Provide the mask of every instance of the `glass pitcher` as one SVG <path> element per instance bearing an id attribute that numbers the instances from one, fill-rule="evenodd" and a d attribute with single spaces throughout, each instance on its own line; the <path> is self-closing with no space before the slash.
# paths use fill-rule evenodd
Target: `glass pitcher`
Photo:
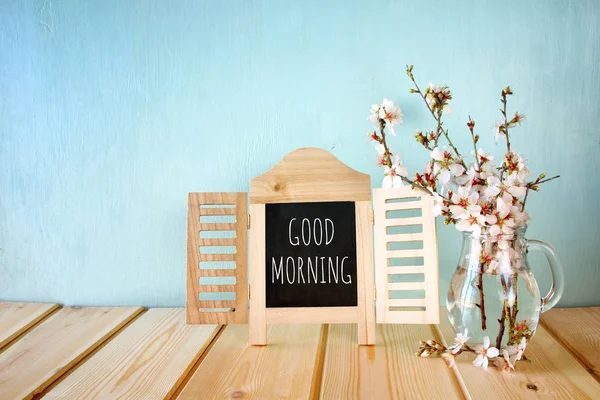
<path id="1" fill-rule="evenodd" d="M 483 342 L 483 336 L 488 336 L 491 344 L 499 349 L 508 345 L 516 345 L 524 338 L 529 341 L 537 329 L 541 313 L 551 309 L 559 300 L 563 292 L 564 282 L 562 266 L 554 249 L 545 242 L 525 239 L 526 226 L 522 226 L 512 235 L 505 235 L 492 238 L 484 234 L 476 238 L 469 233 L 463 233 L 463 244 L 457 268 L 451 280 L 447 298 L 448 316 L 455 331 L 463 333 L 468 328 L 469 345 Z M 552 280 L 550 292 L 542 299 L 540 295 L 538 285 L 529 267 L 527 260 L 527 251 L 541 251 L 549 263 Z"/>

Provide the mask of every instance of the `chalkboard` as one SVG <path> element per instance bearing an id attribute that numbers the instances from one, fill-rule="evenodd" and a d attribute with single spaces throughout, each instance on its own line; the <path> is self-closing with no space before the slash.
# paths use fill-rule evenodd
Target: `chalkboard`
<path id="1" fill-rule="evenodd" d="M 348 201 L 343 202 L 317 202 L 265 204 L 266 290 L 266 308 L 297 307 L 334 307 L 357 306 L 357 267 L 355 203 Z"/>

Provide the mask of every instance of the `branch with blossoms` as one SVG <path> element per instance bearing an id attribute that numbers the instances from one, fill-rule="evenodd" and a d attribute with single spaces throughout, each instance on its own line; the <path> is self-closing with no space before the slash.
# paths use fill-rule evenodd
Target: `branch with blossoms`
<path id="1" fill-rule="evenodd" d="M 379 128 L 379 134 L 375 130 L 368 135 L 371 140 L 377 142 L 376 148 L 379 154 L 377 163 L 380 167 L 384 167 L 384 173 L 385 177 L 382 184 L 383 188 L 388 188 L 401 186 L 403 182 L 407 183 L 416 189 L 422 190 L 433 196 L 435 192 L 435 188 L 432 190 L 418 180 L 414 181 L 407 178 L 408 172 L 407 168 L 402 165 L 402 161 L 399 153 L 394 156 L 387 145 L 386 132 L 388 129 L 391 135 L 396 136 L 393 127 L 402 123 L 402 112 L 400 107 L 395 106 L 391 100 L 384 98 L 381 105 L 374 104 L 371 108 L 371 115 L 367 118 L 371 121 Z"/>
<path id="2" fill-rule="evenodd" d="M 412 180 L 409 176 L 399 153 L 393 154 L 388 143 L 387 133 L 396 136 L 394 127 L 402 124 L 403 111 L 390 100 L 384 98 L 381 105 L 372 105 L 370 119 L 376 128 L 369 136 L 375 142 L 378 155 L 378 165 L 384 167 L 384 178 L 382 184 L 384 188 L 397 187 L 407 183 L 434 196 L 434 215 L 444 217 L 445 224 L 454 224 L 459 231 L 466 232 L 476 238 L 485 236 L 491 244 L 486 248 L 482 247 L 478 261 L 478 276 L 474 283 L 479 293 L 478 307 L 483 331 L 487 330 L 487 318 L 483 280 L 484 274 L 501 275 L 501 283 L 505 297 L 499 322 L 500 328 L 496 338 L 496 348 L 500 348 L 505 332 L 508 331 L 508 345 L 516 344 L 515 339 L 511 333 L 517 328 L 518 302 L 516 296 L 518 276 L 513 272 L 520 266 L 518 244 L 514 237 L 516 231 L 530 219 L 524 208 L 530 192 L 540 190 L 540 185 L 560 177 L 547 178 L 544 172 L 534 180 L 529 180 L 531 173 L 523 156 L 512 149 L 511 142 L 512 129 L 522 124 L 526 117 L 517 111 L 509 119 L 508 108 L 508 98 L 514 94 L 509 85 L 501 91 L 502 117 L 496 124 L 496 143 L 505 139 L 507 150 L 498 166 L 494 157 L 477 146 L 480 136 L 476 131 L 476 123 L 470 116 L 466 125 L 472 142 L 471 155 L 475 160 L 467 165 L 465 157 L 452 142 L 448 129 L 444 127 L 443 117 L 448 111 L 452 94 L 448 86 L 438 86 L 431 83 L 422 91 L 413 73 L 413 66 L 407 66 L 406 73 L 414 86 L 409 91 L 421 98 L 435 123 L 434 128 L 428 131 L 417 130 L 413 137 L 429 152 L 430 159 L 426 163 L 422 172 L 416 172 Z M 508 272 L 503 266 L 507 259 L 513 270 Z M 505 277 L 511 271 L 512 277 Z"/>
<path id="3" fill-rule="evenodd" d="M 477 355 L 473 362 L 475 366 L 487 370 L 490 363 L 504 372 L 514 370 L 517 361 L 526 360 L 524 353 L 527 346 L 527 338 L 523 335 L 516 345 L 510 345 L 500 350 L 498 347 L 491 346 L 489 336 L 483 337 L 483 343 L 472 348 L 466 343 L 470 338 L 467 330 L 463 333 L 457 333 L 454 343 L 447 347 L 440 343 L 434 340 L 421 341 L 416 355 L 421 357 L 440 356 L 451 369 L 454 366 L 456 357 L 463 353 L 473 353 Z"/>

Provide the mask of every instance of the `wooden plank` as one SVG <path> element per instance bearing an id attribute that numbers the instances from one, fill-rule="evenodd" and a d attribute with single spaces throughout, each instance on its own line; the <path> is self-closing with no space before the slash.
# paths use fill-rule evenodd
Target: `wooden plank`
<path id="1" fill-rule="evenodd" d="M 227 326 L 182 391 L 177 399 L 240 399 L 244 398 L 263 399 L 279 398 L 286 399 L 305 399 L 310 398 L 313 374 L 320 374 L 319 355 L 319 347 L 325 335 L 321 335 L 322 325 L 271 325 L 268 329 L 268 338 L 269 346 L 250 346 L 247 326 Z"/>
<path id="2" fill-rule="evenodd" d="M 200 253 L 199 257 L 199 261 L 236 261 L 238 257 L 234 254 L 206 254 Z"/>
<path id="3" fill-rule="evenodd" d="M 321 399 L 375 399 L 379 400 L 392 399 L 442 399 L 446 400 L 462 398 L 462 392 L 455 378 L 441 359 L 425 359 L 415 356 L 419 341 L 432 336 L 432 328 L 428 325 L 377 325 L 377 342 L 376 346 L 362 347 L 355 346 L 357 331 L 354 325 L 330 325 L 324 361 Z"/>
<path id="4" fill-rule="evenodd" d="M 199 308 L 235 308 L 235 300 L 199 300 L 198 305 L 199 303 Z"/>
<path id="5" fill-rule="evenodd" d="M 407 249 L 403 250 L 391 250 L 387 251 L 385 255 L 388 259 L 391 258 L 405 258 L 424 257 L 425 253 L 424 249 Z"/>
<path id="6" fill-rule="evenodd" d="M 143 310 L 138 307 L 66 307 L 54 314 L 30 332 L 23 338 L 0 354 L 0 391 L 3 399 L 31 398 L 49 385 L 96 348 Z"/>
<path id="7" fill-rule="evenodd" d="M 250 232 L 250 268 L 252 272 L 250 275 L 250 289 L 249 330 L 250 343 L 254 345 L 266 345 L 267 341 L 266 298 L 266 274 L 265 267 L 266 259 L 265 248 L 266 244 L 265 231 L 265 204 L 250 204 L 250 211 L 252 218 L 255 222 Z"/>
<path id="8" fill-rule="evenodd" d="M 358 345 L 371 345 L 375 344 L 376 338 L 375 328 L 376 324 L 375 307 L 374 299 L 375 295 L 375 288 L 373 266 L 373 238 L 372 234 L 373 226 L 373 218 L 371 201 L 361 201 L 355 203 L 356 236 L 357 268 L 358 314 Z"/>
<path id="9" fill-rule="evenodd" d="M 598 378 L 600 378 L 600 307 L 591 307 L 589 308 L 553 309 L 543 314 L 541 320 L 544 327 L 567 348 Z"/>
<path id="10" fill-rule="evenodd" d="M 236 214 L 235 209 L 234 207 L 229 207 L 227 208 L 221 207 L 217 208 L 200 208 L 199 211 L 199 215 L 202 216 L 225 216 L 234 215 Z"/>
<path id="11" fill-rule="evenodd" d="M 424 266 L 394 266 L 392 267 L 388 267 L 387 270 L 388 275 L 397 274 L 410 274 L 425 273 L 426 271 Z M 387 282 L 387 278 L 384 274 L 384 278 Z"/>
<path id="12" fill-rule="evenodd" d="M 388 219 L 386 218 L 384 223 L 386 227 L 401 226 L 415 226 L 422 225 L 423 221 L 423 217 L 409 217 L 407 218 L 398 218 Z"/>
<path id="13" fill-rule="evenodd" d="M 287 154 L 282 160 L 266 173 L 252 179 L 250 183 L 250 204 L 302 202 L 345 201 L 370 201 L 371 195 L 370 175 L 359 172 L 347 166 L 326 150 L 317 148 L 302 148 Z"/>
<path id="14" fill-rule="evenodd" d="M 200 207 L 200 205 L 216 206 L 227 205 L 236 205 L 238 197 L 238 192 L 201 192 L 201 201 L 198 208 L 201 209 L 209 209 L 215 207 Z"/>
<path id="15" fill-rule="evenodd" d="M 528 345 L 525 355 L 532 362 L 518 362 L 515 371 L 508 373 L 503 373 L 492 368 L 486 373 L 472 364 L 475 355 L 466 352 L 456 358 L 456 365 L 453 369 L 469 394 L 471 398 L 477 399 L 481 398 L 490 399 L 535 398 L 542 397 L 548 398 L 595 399 L 600 398 L 600 384 L 594 378 L 564 346 L 550 335 L 545 328 L 539 326 L 535 335 Z M 438 328 L 446 343 L 451 344 L 455 335 L 445 313 Z"/>
<path id="16" fill-rule="evenodd" d="M 318 323 L 349 323 L 356 322 L 359 318 L 359 307 L 309 307 L 305 308 L 302 307 L 298 308 L 266 308 L 266 324 L 295 324 Z"/>
<path id="17" fill-rule="evenodd" d="M 195 272 L 196 278 L 198 278 L 197 283 L 200 277 L 236 277 L 236 284 L 237 282 L 237 275 L 235 269 L 200 269 Z M 196 295 L 200 292 L 201 288 L 199 283 L 195 286 L 197 289 Z"/>
<path id="18" fill-rule="evenodd" d="M 388 290 L 424 290 L 425 288 L 425 283 L 423 282 L 396 282 L 394 283 L 388 283 Z"/>
<path id="19" fill-rule="evenodd" d="M 389 203 L 383 203 L 382 206 L 385 211 L 410 210 L 414 210 L 422 208 L 421 199 L 417 197 L 414 201 L 393 202 Z"/>
<path id="20" fill-rule="evenodd" d="M 202 292 L 209 292 L 213 293 L 220 292 L 235 292 L 235 285 L 227 285 L 201 284 L 201 288 Z"/>
<path id="21" fill-rule="evenodd" d="M 388 245 L 389 243 L 398 242 L 404 242 L 423 241 L 425 236 L 424 233 L 407 233 L 405 234 L 390 234 L 386 236 L 387 241 Z"/>
<path id="22" fill-rule="evenodd" d="M 126 328 L 122 332 L 48 393 L 44 398 L 51 399 L 104 399 L 108 398 L 131 399 L 162 399 L 171 397 L 195 363 L 201 356 L 219 330 L 219 325 L 185 325 L 185 309 L 151 309 Z"/>
<path id="23" fill-rule="evenodd" d="M 201 246 L 236 246 L 237 242 L 235 238 L 208 238 L 204 239 L 202 238 L 198 240 L 198 244 Z"/>
<path id="24" fill-rule="evenodd" d="M 25 331 L 43 319 L 59 307 L 57 304 L 39 303 L 11 302 L 0 302 L 0 350 Z"/>
<path id="25" fill-rule="evenodd" d="M 388 299 L 387 304 L 387 306 L 392 307 L 426 307 L 427 303 L 425 299 Z M 388 313 L 390 313 L 389 310 Z"/>
<path id="26" fill-rule="evenodd" d="M 198 226 L 198 231 L 225 231 L 236 230 L 236 224 L 238 223 L 200 223 Z"/>

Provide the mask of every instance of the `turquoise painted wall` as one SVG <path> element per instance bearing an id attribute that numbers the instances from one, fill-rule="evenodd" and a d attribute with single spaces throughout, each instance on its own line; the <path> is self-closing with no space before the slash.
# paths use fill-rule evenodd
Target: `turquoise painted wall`
<path id="1" fill-rule="evenodd" d="M 70 305 L 119 305 L 180 306 L 184 305 L 186 198 L 189 191 L 248 191 L 250 178 L 264 172 L 292 149 L 309 146 L 326 148 L 353 168 L 372 174 L 374 187 L 380 184 L 381 171 L 374 164 L 375 151 L 365 136 L 371 127 L 366 118 L 371 104 L 386 96 L 402 104 L 406 121 L 391 145 L 402 152 L 411 172 L 423 165 L 426 155 L 411 137 L 415 129 L 433 126 L 418 98 L 408 94 L 409 84 L 403 72 L 405 63 L 414 64 L 419 81 L 450 85 L 456 97 L 447 124 L 459 147 L 469 146 L 465 123 L 468 113 L 477 121 L 484 148 L 492 149 L 500 88 L 510 83 L 516 94 L 509 107 L 526 113 L 526 125 L 514 133 L 513 146 L 529 157 L 532 171 L 563 175 L 530 199 L 529 209 L 533 219 L 528 235 L 553 243 L 565 262 L 567 284 L 561 306 L 600 305 L 599 135 L 600 111 L 600 3 L 596 1 L 472 1 L 450 2 L 414 1 L 80 1 L 0 1 L 0 299 L 57 302 Z M 459 253 L 460 236 L 453 227 L 440 228 L 441 287 L 445 291 Z M 531 257 L 543 289 L 550 285 L 542 258 Z"/>

